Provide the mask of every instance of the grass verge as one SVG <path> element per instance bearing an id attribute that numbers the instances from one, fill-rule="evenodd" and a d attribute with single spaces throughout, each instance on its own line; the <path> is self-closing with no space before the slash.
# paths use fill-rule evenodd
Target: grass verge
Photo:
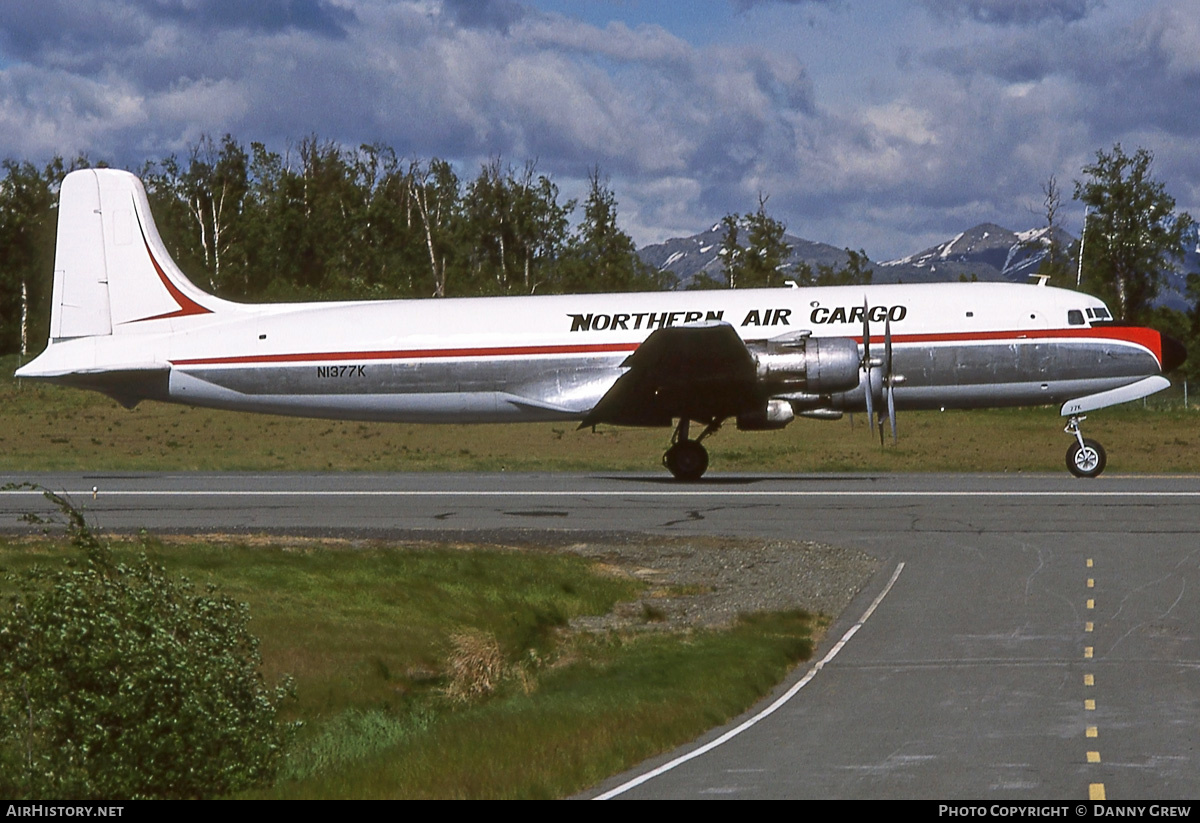
<path id="1" fill-rule="evenodd" d="M 284 798 L 453 797 L 524 798 L 557 797 L 576 792 L 653 754 L 683 742 L 745 710 L 810 653 L 814 620 L 799 611 L 746 617 L 724 630 L 582 632 L 569 627 L 573 617 L 606 613 L 644 588 L 637 580 L 609 572 L 579 556 L 547 552 L 441 545 L 399 547 L 369 543 L 237 539 L 226 542 L 159 541 L 147 537 L 116 546 L 118 555 L 145 552 L 172 571 L 202 585 L 213 581 L 224 593 L 250 604 L 253 631 L 260 639 L 267 682 L 289 672 L 296 680 L 297 699 L 287 711 L 304 722 L 277 786 L 251 796 Z M 0 567 L 8 571 L 60 562 L 65 546 L 53 541 L 8 540 L 0 542 Z"/>

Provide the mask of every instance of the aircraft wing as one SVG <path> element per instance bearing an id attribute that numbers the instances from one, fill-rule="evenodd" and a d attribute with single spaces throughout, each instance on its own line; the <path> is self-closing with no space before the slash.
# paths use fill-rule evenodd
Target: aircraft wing
<path id="1" fill-rule="evenodd" d="M 755 364 L 749 351 L 732 326 L 723 322 L 704 325 L 671 327 L 656 330 L 622 364 L 628 369 L 585 417 L 580 427 L 603 423 L 644 426 L 670 426 L 675 417 L 708 422 L 755 410 L 761 404 L 756 391 Z"/>

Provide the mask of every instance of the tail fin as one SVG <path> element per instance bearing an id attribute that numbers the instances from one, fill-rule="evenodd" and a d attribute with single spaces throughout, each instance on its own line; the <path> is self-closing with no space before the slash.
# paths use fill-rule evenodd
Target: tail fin
<path id="1" fill-rule="evenodd" d="M 153 222 L 145 190 L 136 176 L 115 169 L 85 169 L 68 174 L 61 186 L 51 318 L 50 342 L 73 338 L 163 330 L 161 324 L 149 322 L 205 314 L 237 306 L 206 294 L 188 281 L 169 256 Z"/>

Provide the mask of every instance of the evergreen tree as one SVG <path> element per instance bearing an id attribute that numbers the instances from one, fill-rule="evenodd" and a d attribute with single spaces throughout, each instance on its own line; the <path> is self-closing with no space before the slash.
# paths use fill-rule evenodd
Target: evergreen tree
<path id="1" fill-rule="evenodd" d="M 726 282 L 729 288 L 761 288 L 781 285 L 786 276 L 784 271 L 791 249 L 785 240 L 786 225 L 768 215 L 765 206 L 767 198 L 760 194 L 758 211 L 743 216 L 728 214 L 721 220 L 725 230 L 721 252 L 725 264 Z M 746 238 L 746 246 L 739 241 L 743 231 Z"/>
<path id="2" fill-rule="evenodd" d="M 721 221 L 724 230 L 721 247 L 718 254 L 723 258 L 726 286 L 731 289 L 735 289 L 742 285 L 742 279 L 745 267 L 746 249 L 741 242 L 742 217 L 735 213 L 725 214 Z"/>
<path id="3" fill-rule="evenodd" d="M 819 264 L 816 276 L 812 280 L 812 285 L 823 286 L 846 285 L 867 285 L 871 283 L 873 278 L 873 270 L 868 265 L 870 261 L 864 250 L 854 251 L 846 247 L 847 263 L 840 269 L 828 264 Z"/>
<path id="4" fill-rule="evenodd" d="M 634 242 L 617 224 L 617 200 L 597 167 L 589 173 L 589 191 L 583 207 L 583 218 L 558 267 L 552 290 L 564 293 L 659 290 L 674 285 L 674 278 L 667 273 L 655 271 L 639 259 Z"/>

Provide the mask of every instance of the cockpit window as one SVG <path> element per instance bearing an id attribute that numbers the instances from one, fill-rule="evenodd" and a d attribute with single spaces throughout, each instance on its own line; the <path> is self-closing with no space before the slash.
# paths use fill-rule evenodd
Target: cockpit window
<path id="1" fill-rule="evenodd" d="M 1099 307 L 1097 308 L 1087 308 L 1087 314 L 1090 319 L 1097 322 L 1108 322 L 1112 320 L 1112 316 L 1106 307 Z"/>
<path id="2" fill-rule="evenodd" d="M 1073 326 L 1086 324 L 1082 310 L 1074 309 L 1068 311 L 1068 324 Z"/>

